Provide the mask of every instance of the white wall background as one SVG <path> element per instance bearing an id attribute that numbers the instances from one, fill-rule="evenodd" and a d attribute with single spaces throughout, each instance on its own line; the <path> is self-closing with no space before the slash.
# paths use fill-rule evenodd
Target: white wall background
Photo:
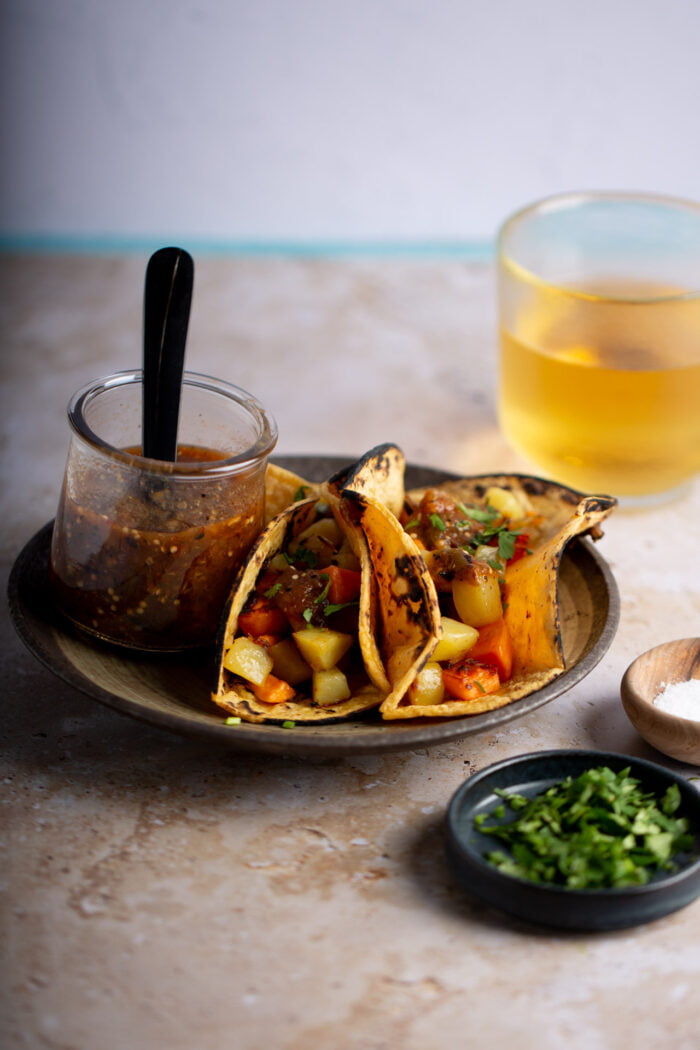
<path id="1" fill-rule="evenodd" d="M 564 189 L 632 187 L 700 198 L 700 0 L 218 0 L 2 0 L 1 100 L 2 170 L 0 230 L 4 243 L 66 238 L 119 244 L 171 240 L 227 247 L 250 243 L 488 243 L 504 214 L 534 198 Z"/>

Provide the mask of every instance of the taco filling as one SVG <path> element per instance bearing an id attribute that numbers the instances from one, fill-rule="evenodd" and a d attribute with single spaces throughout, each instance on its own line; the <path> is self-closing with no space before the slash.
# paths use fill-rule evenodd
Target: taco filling
<path id="1" fill-rule="evenodd" d="M 384 718 L 447 717 L 478 713 L 500 707 L 539 689 L 565 670 L 557 590 L 559 561 L 571 537 L 593 531 L 616 504 L 611 497 L 585 496 L 552 483 L 515 476 L 493 476 L 445 483 L 441 488 L 409 492 L 401 518 L 408 544 L 418 548 L 433 584 L 439 625 L 437 641 L 427 660 L 417 664 L 407 689 L 394 688 L 379 708 Z"/>
<path id="2" fill-rule="evenodd" d="M 380 690 L 386 683 L 381 665 L 372 659 L 372 576 L 361 538 L 345 521 L 338 506 L 314 499 L 298 503 L 281 512 L 262 534 L 235 589 L 221 645 L 219 683 L 213 699 L 222 708 L 249 721 L 331 721 L 378 705 L 385 693 Z"/>
<path id="3" fill-rule="evenodd" d="M 480 505 L 464 503 L 439 490 L 428 490 L 414 510 L 405 516 L 404 527 L 421 551 L 437 593 L 440 608 L 442 635 L 429 661 L 419 672 L 409 690 L 410 703 L 418 705 L 434 705 L 449 699 L 471 701 L 497 691 L 511 678 L 513 671 L 513 645 L 509 627 L 504 616 L 505 598 L 505 575 L 507 567 L 528 553 L 538 530 L 539 520 L 532 510 L 507 489 L 490 487 Z"/>
<path id="4" fill-rule="evenodd" d="M 378 446 L 318 486 L 285 472 L 268 479 L 277 491 L 270 510 L 276 514 L 258 540 L 236 582 L 220 641 L 218 682 L 212 699 L 230 714 L 252 722 L 331 722 L 374 708 L 386 720 L 471 715 L 501 707 L 540 689 L 566 670 L 558 588 L 559 567 L 567 543 L 577 535 L 601 536 L 599 524 L 617 504 L 611 496 L 587 496 L 556 483 L 523 475 L 488 475 L 443 481 L 440 486 L 404 492 L 404 457 L 396 445 Z M 287 505 L 304 494 L 313 496 Z"/>

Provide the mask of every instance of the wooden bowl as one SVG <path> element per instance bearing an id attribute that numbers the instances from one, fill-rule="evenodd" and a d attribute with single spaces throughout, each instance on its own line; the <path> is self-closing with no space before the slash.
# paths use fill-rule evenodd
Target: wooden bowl
<path id="1" fill-rule="evenodd" d="M 653 702 L 665 684 L 700 678 L 700 638 L 688 638 L 661 644 L 640 655 L 627 669 L 621 683 L 621 699 L 627 716 L 643 738 L 659 751 L 682 762 L 700 766 L 700 701 L 697 720 L 677 716 L 655 706 Z"/>

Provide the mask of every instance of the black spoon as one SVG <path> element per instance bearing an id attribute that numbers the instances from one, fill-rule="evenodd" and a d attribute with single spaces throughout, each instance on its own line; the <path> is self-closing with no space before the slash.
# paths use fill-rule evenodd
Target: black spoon
<path id="1" fill-rule="evenodd" d="M 154 252 L 147 266 L 144 291 L 142 442 L 144 457 L 174 462 L 177 455 L 177 433 L 186 342 L 192 294 L 194 265 L 191 257 L 184 249 L 170 247 Z"/>

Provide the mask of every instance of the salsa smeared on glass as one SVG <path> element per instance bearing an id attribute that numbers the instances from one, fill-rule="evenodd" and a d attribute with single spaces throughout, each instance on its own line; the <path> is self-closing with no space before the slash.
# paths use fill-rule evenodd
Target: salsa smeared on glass
<path id="1" fill-rule="evenodd" d="M 165 463 L 163 473 L 144 473 L 125 462 L 102 474 L 90 469 L 89 486 L 80 475 L 80 464 L 64 481 L 52 546 L 50 578 L 54 596 L 63 613 L 76 624 L 98 637 L 131 647 L 169 651 L 213 643 L 235 573 L 264 523 L 264 468 L 250 472 L 179 476 L 175 485 Z M 225 454 L 210 448 L 179 446 L 178 463 L 213 463 L 226 459 Z M 140 456 L 140 448 L 125 449 L 128 455 Z"/>

